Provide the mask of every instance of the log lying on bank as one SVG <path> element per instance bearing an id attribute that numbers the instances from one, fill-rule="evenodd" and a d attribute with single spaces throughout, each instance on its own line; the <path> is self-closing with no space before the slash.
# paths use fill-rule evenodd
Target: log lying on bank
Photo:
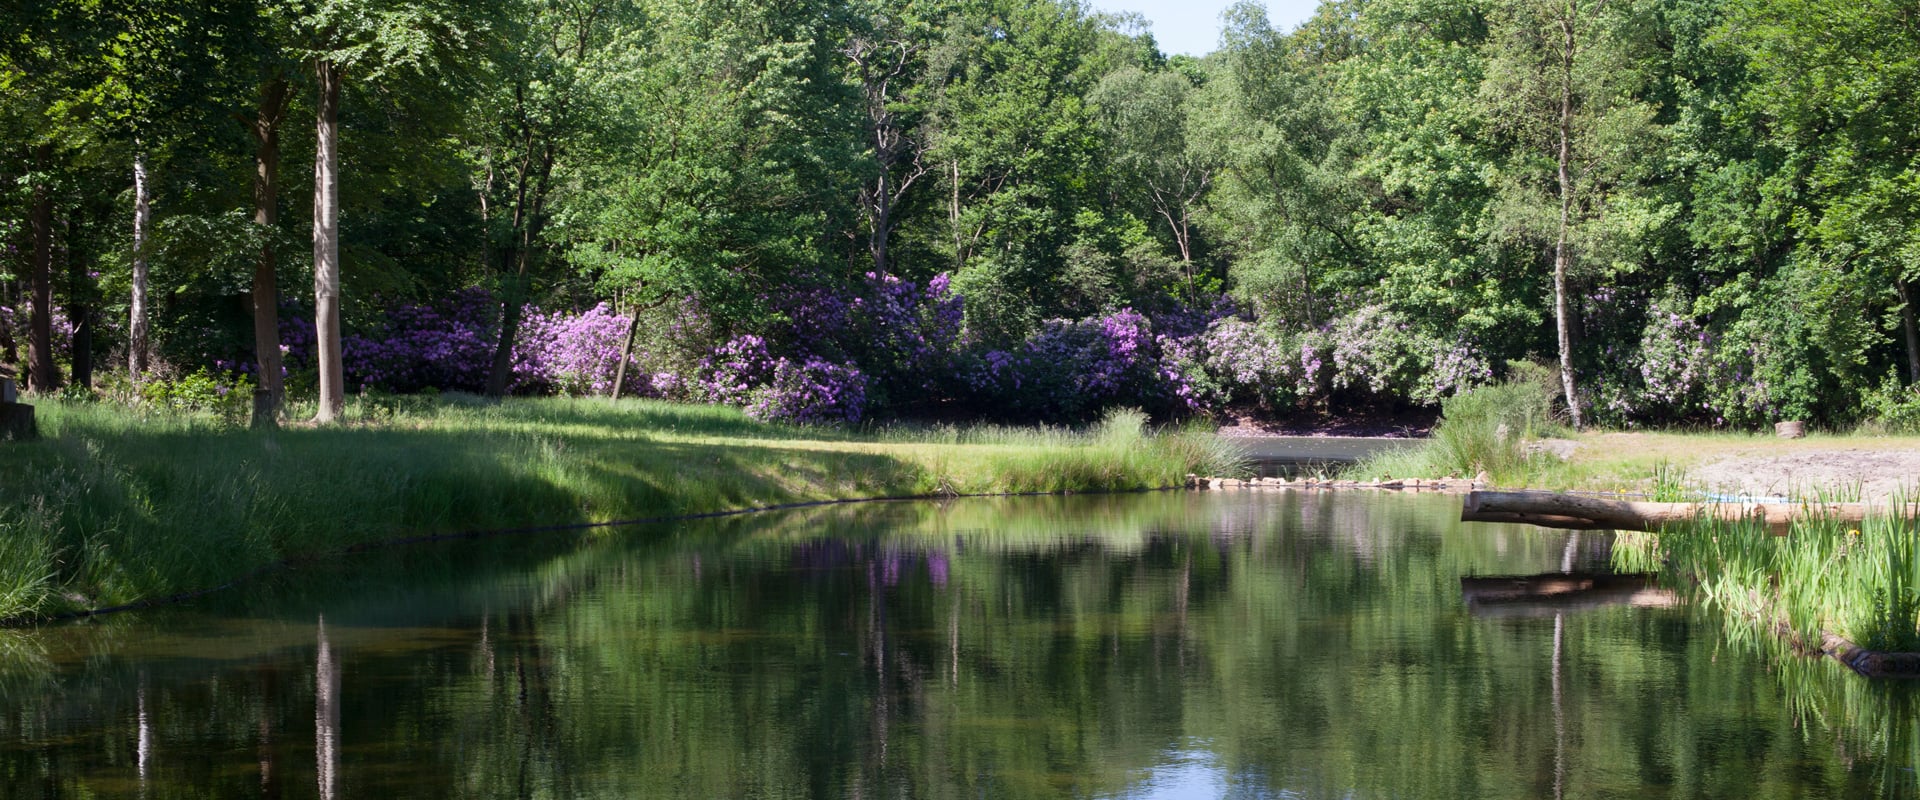
<path id="1" fill-rule="evenodd" d="M 1528 575 L 1461 577 L 1461 594 L 1472 614 L 1483 616 L 1539 616 L 1618 605 L 1641 607 L 1672 607 L 1681 602 L 1676 592 L 1658 587 L 1656 573 L 1618 573 L 1558 572 Z"/>
<path id="2" fill-rule="evenodd" d="M 1657 531 L 1662 525 L 1708 519 L 1760 522 L 1781 533 L 1795 520 L 1822 519 L 1856 524 L 1870 514 L 1914 516 L 1915 506 L 1872 505 L 1861 503 L 1734 503 L 1666 503 L 1631 501 L 1546 492 L 1500 491 L 1473 491 L 1464 498 L 1461 521 L 1522 523 L 1559 529 Z"/>

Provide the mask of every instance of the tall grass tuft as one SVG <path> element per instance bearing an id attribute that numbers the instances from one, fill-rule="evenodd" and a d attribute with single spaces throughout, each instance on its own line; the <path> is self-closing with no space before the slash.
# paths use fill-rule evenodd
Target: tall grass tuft
<path id="1" fill-rule="evenodd" d="M 1530 455 L 1523 446 L 1527 439 L 1553 431 L 1549 400 L 1532 381 L 1512 381 L 1476 388 L 1443 401 L 1441 419 L 1428 440 L 1419 447 L 1386 451 L 1365 459 L 1348 471 L 1353 474 L 1377 477 L 1470 477 L 1484 471 L 1500 483 L 1523 482 L 1540 456 Z"/>
<path id="2" fill-rule="evenodd" d="M 1762 525 L 1741 521 L 1707 520 L 1662 531 L 1654 540 L 1658 559 L 1648 559 L 1643 547 L 1616 548 L 1617 566 L 1645 568 L 1647 561 L 1656 560 L 1670 571 L 1691 577 L 1706 600 L 1738 620 L 1767 627 L 1783 623 L 1805 642 L 1818 643 L 1825 632 L 1833 632 L 1872 650 L 1920 651 L 1920 524 L 1901 515 L 1871 517 L 1857 526 L 1829 519 L 1797 521 L 1785 536 L 1775 536 Z"/>

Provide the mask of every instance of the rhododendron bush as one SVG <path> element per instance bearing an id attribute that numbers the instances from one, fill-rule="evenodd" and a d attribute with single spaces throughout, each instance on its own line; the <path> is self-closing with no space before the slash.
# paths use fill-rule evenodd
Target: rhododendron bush
<path id="1" fill-rule="evenodd" d="M 636 329 L 621 394 L 731 404 L 758 418 L 813 424 L 853 423 L 879 414 L 912 415 L 952 408 L 971 415 L 1019 421 L 1083 422 L 1113 407 L 1136 407 L 1164 417 L 1252 406 L 1274 413 L 1341 398 L 1379 404 L 1411 397 L 1427 403 L 1491 380 L 1491 368 L 1474 347 L 1421 337 L 1391 313 L 1369 306 L 1310 332 L 1285 334 L 1243 316 L 1230 301 L 1162 309 L 1153 314 L 1126 307 L 1079 319 L 1049 319 L 1014 341 L 984 342 L 967 328 L 962 300 L 944 273 L 923 281 L 870 272 L 848 287 L 799 289 L 768 300 L 780 320 L 758 331 L 723 334 L 694 301 L 649 310 L 638 324 L 606 302 L 578 311 L 528 306 L 512 357 L 512 391 L 523 394 L 607 395 L 612 391 L 631 329 Z M 395 392 L 484 389 L 497 342 L 499 305 L 486 290 L 470 289 L 433 302 L 394 305 L 344 337 L 346 373 L 351 387 Z M 281 315 L 289 369 L 310 368 L 314 328 L 298 308 Z"/>

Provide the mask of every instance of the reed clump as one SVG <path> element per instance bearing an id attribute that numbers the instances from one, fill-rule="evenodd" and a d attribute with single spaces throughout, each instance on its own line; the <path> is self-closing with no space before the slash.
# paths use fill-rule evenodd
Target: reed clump
<path id="1" fill-rule="evenodd" d="M 1119 412 L 1087 430 L 1002 428 L 864 432 L 760 423 L 728 408 L 655 402 L 549 398 L 485 402 L 456 397 L 405 403 L 355 402 L 346 425 L 252 431 L 212 417 L 98 403 L 47 402 L 39 406 L 43 439 L 0 449 L 0 619 L 15 621 L 165 597 L 221 584 L 267 565 L 336 553 L 356 545 L 430 534 L 578 524 L 744 509 L 799 502 L 945 494 L 1114 491 L 1179 486 L 1189 473 L 1224 474 L 1234 469 L 1234 455 L 1196 431 L 1151 431 L 1139 412 Z"/>
<path id="2" fill-rule="evenodd" d="M 1855 524 L 1819 518 L 1796 522 L 1784 536 L 1775 535 L 1760 524 L 1722 520 L 1704 520 L 1635 539 L 1615 551 L 1616 567 L 1642 569 L 1656 567 L 1689 578 L 1710 603 L 1747 624 L 1788 627 L 1798 640 L 1817 645 L 1829 631 L 1874 651 L 1920 651 L 1920 525 L 1904 514 L 1890 514 Z"/>

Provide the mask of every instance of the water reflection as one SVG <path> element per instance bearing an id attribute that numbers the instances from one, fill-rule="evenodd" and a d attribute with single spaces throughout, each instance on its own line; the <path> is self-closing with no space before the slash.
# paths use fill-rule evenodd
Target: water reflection
<path id="1" fill-rule="evenodd" d="M 490 541 L 392 552 L 188 608 L 28 634 L 0 648 L 0 796 L 305 797 L 1505 797 L 1861 795 L 1910 786 L 1916 736 L 1837 736 L 1845 728 L 1912 731 L 1915 701 L 1903 689 L 1850 699 L 1847 676 L 1800 662 L 1796 687 L 1772 655 L 1729 645 L 1713 621 L 1682 609 L 1609 606 L 1537 616 L 1473 616 L 1462 596 L 1462 577 L 1597 571 L 1608 561 L 1607 537 L 1455 523 L 1457 502 L 1446 498 L 1219 493 L 866 505 L 572 537 Z"/>

